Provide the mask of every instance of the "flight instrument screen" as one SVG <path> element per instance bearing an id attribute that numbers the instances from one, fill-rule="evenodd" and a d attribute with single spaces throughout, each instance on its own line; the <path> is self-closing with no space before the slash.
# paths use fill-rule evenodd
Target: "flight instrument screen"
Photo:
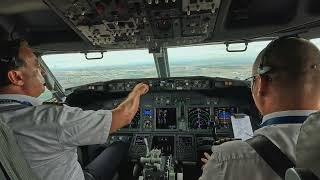
<path id="1" fill-rule="evenodd" d="M 237 108 L 233 107 L 216 107 L 215 109 L 214 107 L 214 112 L 215 122 L 217 126 L 218 124 L 220 128 L 230 128 L 232 127 L 231 120 L 231 116 L 236 113 L 237 113 Z"/>
<path id="2" fill-rule="evenodd" d="M 159 129 L 176 129 L 177 127 L 176 112 L 176 108 L 157 108 L 156 111 L 156 128 Z"/>

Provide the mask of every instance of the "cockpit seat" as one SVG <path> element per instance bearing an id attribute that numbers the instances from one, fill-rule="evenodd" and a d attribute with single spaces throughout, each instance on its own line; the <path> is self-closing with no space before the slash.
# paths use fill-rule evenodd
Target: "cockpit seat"
<path id="1" fill-rule="evenodd" d="M 22 154 L 12 131 L 7 125 L 0 121 L 0 175 L 0 179 L 3 180 L 39 180 L 28 165 Z"/>
<path id="2" fill-rule="evenodd" d="M 287 170 L 286 175 L 286 180 L 320 180 L 320 136 L 319 132 L 320 128 L 320 112 L 311 114 L 308 118 L 303 124 L 301 128 L 297 143 L 296 150 L 296 168 L 291 168 Z"/>
<path id="3" fill-rule="evenodd" d="M 128 179 L 125 174 L 128 174 L 128 168 L 127 170 L 128 161 L 127 156 L 128 158 L 128 152 L 130 144 L 129 144 L 125 142 L 119 141 L 113 143 L 108 146 L 91 162 L 84 168 L 84 172 L 85 178 L 87 180 L 101 180 L 108 179 L 112 180 L 117 179 Z"/>

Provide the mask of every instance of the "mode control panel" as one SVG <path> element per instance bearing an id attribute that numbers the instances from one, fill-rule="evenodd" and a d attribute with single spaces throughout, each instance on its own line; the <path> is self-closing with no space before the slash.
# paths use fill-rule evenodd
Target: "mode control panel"
<path id="1" fill-rule="evenodd" d="M 132 81 L 133 80 L 124 81 L 116 80 L 108 82 L 105 87 L 107 91 L 112 92 L 124 92 L 131 91 L 134 87 L 137 84 L 141 82 L 148 84 L 150 87 L 151 91 L 170 91 L 193 90 L 211 90 L 217 88 L 224 88 L 229 87 L 235 85 L 246 85 L 243 83 L 239 83 L 238 81 L 225 79 L 219 79 L 199 77 L 193 77 L 189 78 L 178 78 L 156 79 L 147 79 Z"/>

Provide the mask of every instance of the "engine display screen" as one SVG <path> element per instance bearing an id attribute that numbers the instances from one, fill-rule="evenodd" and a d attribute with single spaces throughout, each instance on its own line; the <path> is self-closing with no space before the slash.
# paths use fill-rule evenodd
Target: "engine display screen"
<path id="1" fill-rule="evenodd" d="M 214 108 L 214 117 L 215 125 L 221 128 L 232 128 L 231 120 L 231 116 L 236 113 L 237 113 L 237 108 L 233 107 L 218 107 Z"/>
<path id="2" fill-rule="evenodd" d="M 176 108 L 157 108 L 156 111 L 156 128 L 159 129 L 176 129 L 177 127 L 176 112 Z"/>

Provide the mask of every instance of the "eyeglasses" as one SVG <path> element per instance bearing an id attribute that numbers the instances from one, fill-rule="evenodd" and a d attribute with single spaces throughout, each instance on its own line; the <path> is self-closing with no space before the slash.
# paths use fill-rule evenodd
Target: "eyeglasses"
<path id="1" fill-rule="evenodd" d="M 248 85 L 249 88 L 252 88 L 256 79 L 257 76 L 264 76 L 268 73 L 270 73 L 270 72 L 273 68 L 270 66 L 263 66 L 261 63 L 257 70 L 257 74 L 245 79 L 245 81 L 250 82 Z"/>
<path id="2" fill-rule="evenodd" d="M 253 75 L 255 76 L 252 76 L 248 78 L 245 79 L 246 83 L 247 82 L 249 83 L 247 84 L 249 88 L 252 88 L 256 79 L 257 78 L 255 77 L 259 75 Z"/>

